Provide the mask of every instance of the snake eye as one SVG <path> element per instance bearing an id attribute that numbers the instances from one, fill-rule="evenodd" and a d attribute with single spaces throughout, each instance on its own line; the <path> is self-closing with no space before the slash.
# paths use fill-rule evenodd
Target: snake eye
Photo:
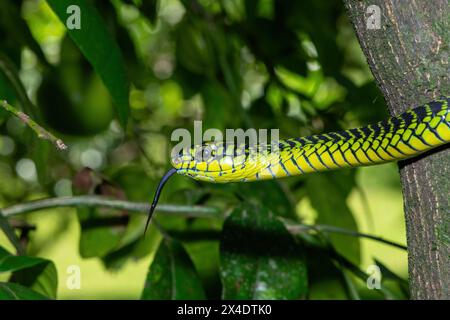
<path id="1" fill-rule="evenodd" d="M 196 152 L 195 157 L 197 161 L 208 161 L 210 158 L 215 156 L 215 150 L 214 150 L 209 146 L 205 146 Z"/>
<path id="2" fill-rule="evenodd" d="M 208 160 L 211 156 L 211 149 L 209 147 L 205 147 L 203 150 L 203 159 L 204 161 Z"/>

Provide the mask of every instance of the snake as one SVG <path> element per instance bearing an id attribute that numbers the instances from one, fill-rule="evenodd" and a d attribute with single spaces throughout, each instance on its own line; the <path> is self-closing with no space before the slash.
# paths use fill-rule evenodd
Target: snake
<path id="1" fill-rule="evenodd" d="M 411 158 L 450 142 L 450 96 L 445 96 L 386 119 L 382 121 L 357 128 L 302 137 L 279 140 L 276 144 L 260 145 L 239 144 L 225 141 L 213 141 L 191 146 L 170 157 L 172 168 L 162 178 L 157 188 L 149 213 L 145 229 L 146 231 L 160 196 L 163 187 L 169 178 L 175 174 L 187 176 L 196 180 L 217 183 L 248 182 L 261 180 L 276 179 L 318 172 L 380 164 Z"/>

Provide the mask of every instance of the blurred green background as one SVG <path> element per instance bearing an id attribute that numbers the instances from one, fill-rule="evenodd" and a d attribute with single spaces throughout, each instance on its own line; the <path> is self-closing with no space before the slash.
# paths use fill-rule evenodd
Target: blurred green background
<path id="1" fill-rule="evenodd" d="M 125 128 L 117 119 L 124 109 L 103 77 L 99 61 L 79 49 L 90 50 L 74 41 L 46 1 L 37 0 L 9 1 L 0 3 L 0 51 L 14 66 L 35 109 L 30 115 L 69 145 L 69 151 L 59 152 L 47 142 L 40 140 L 16 118 L 0 110 L 0 208 L 40 198 L 93 194 L 137 201 L 150 201 L 158 180 L 169 167 L 170 135 L 175 128 L 193 129 L 193 120 L 203 120 L 203 128 L 279 128 L 281 137 L 293 137 L 359 126 L 388 117 L 384 101 L 374 82 L 341 1 L 207 0 L 145 0 L 80 1 L 99 12 L 100 22 L 121 51 L 124 71 L 129 82 L 129 119 Z M 225 209 L 246 201 L 267 208 L 275 214 L 299 223 L 329 225 L 379 236 L 402 244 L 406 243 L 400 183 L 396 163 L 381 166 L 310 175 L 275 181 L 219 186 L 196 182 L 184 177 L 173 178 L 168 184 L 160 203 L 209 205 Z M 14 221 L 25 221 L 37 228 L 24 236 L 28 255 L 45 258 L 55 262 L 58 276 L 57 297 L 61 299 L 139 299 L 142 295 L 148 270 L 162 237 L 153 225 L 146 239 L 141 237 L 146 216 L 117 210 L 56 208 L 15 217 Z M 306 250 L 302 261 L 306 266 L 308 289 L 285 296 L 274 288 L 268 297 L 283 298 L 406 298 L 400 287 L 407 275 L 407 252 L 376 241 L 346 235 L 330 234 L 329 241 L 336 251 L 364 272 L 377 260 L 400 278 L 386 271 L 390 293 L 368 290 L 363 280 L 328 256 Z M 221 220 L 161 216 L 157 218 L 164 230 L 183 243 L 208 298 L 233 297 L 228 289 L 228 261 L 244 262 L 226 252 L 227 244 L 220 245 L 216 235 L 228 236 Z M 27 110 L 20 96 L 4 74 L 0 74 L 0 99 L 6 99 L 17 108 Z M 66 285 L 69 265 L 79 265 L 81 269 L 81 290 L 71 290 Z M 89 223 L 108 216 L 126 218 L 122 224 L 98 227 Z M 107 40 L 96 37 L 98 29 L 90 23 L 96 41 L 87 43 L 95 48 L 106 46 Z M 15 250 L 1 232 L 0 245 L 10 252 Z M 202 239 L 189 239 L 189 233 L 208 230 Z M 107 70 L 113 81 L 121 71 Z M 6 281 L 11 274 L 0 272 L 0 281 Z M 301 245 L 308 245 L 311 239 L 300 237 Z M 81 10 L 81 27 L 85 20 Z M 90 184 L 83 185 L 88 176 Z M 314 232 L 309 236 L 321 238 Z"/>

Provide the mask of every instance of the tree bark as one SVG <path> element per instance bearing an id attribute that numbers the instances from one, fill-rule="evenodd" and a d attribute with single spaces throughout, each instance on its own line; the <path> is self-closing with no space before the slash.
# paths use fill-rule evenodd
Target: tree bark
<path id="1" fill-rule="evenodd" d="M 384 96 L 391 114 L 396 115 L 411 107 L 422 104 L 444 95 L 450 95 L 450 4 L 448 0 L 344 0 L 350 18 L 376 81 Z M 409 275 L 411 296 L 414 299 L 450 299 L 450 150 L 447 146 L 418 158 L 399 163 L 402 186 L 407 232 Z M 376 24 L 376 7 L 368 8 L 375 4 L 380 10 L 380 29 Z"/>

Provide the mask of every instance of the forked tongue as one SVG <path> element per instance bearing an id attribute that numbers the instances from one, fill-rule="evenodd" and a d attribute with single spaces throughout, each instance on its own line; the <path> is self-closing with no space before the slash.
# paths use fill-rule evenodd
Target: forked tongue
<path id="1" fill-rule="evenodd" d="M 169 179 L 172 175 L 173 175 L 178 171 L 174 168 L 172 168 L 163 176 L 157 188 L 149 211 L 148 216 L 146 223 L 144 234 L 144 236 L 146 232 L 154 212 L 155 208 L 157 204 L 162 190 L 165 184 Z"/>

